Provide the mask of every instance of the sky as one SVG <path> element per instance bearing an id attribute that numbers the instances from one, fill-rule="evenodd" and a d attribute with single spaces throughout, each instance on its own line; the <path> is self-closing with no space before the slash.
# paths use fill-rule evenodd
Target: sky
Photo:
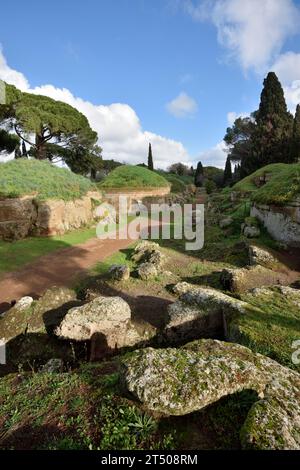
<path id="1" fill-rule="evenodd" d="M 15 0 L 1 4 L 0 48 L 0 79 L 17 86 L 22 90 L 46 95 L 70 103 L 86 115 L 93 129 L 97 130 L 104 157 L 135 164 L 147 161 L 148 142 L 152 144 L 154 163 L 157 168 L 167 168 L 171 163 L 180 162 L 195 166 L 200 159 L 204 165 L 223 167 L 226 155 L 223 139 L 227 128 L 237 116 L 249 114 L 257 108 L 264 77 L 269 70 L 274 70 L 281 80 L 289 109 L 293 112 L 300 98 L 300 0 L 58 0 L 48 2 Z"/>

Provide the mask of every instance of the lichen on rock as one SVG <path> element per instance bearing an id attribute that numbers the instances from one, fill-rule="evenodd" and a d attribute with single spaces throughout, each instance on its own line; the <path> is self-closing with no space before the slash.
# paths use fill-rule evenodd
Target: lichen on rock
<path id="1" fill-rule="evenodd" d="M 300 449 L 300 375 L 274 361 L 259 354 L 254 353 L 249 349 L 240 345 L 213 340 L 201 340 L 189 344 L 181 348 L 154 349 L 150 348 L 136 351 L 123 360 L 121 375 L 122 383 L 133 396 L 144 404 L 148 409 L 168 415 L 184 415 L 201 409 L 225 396 L 244 390 L 255 390 L 260 398 L 251 408 L 241 433 L 241 441 L 244 448 L 275 449 Z"/>

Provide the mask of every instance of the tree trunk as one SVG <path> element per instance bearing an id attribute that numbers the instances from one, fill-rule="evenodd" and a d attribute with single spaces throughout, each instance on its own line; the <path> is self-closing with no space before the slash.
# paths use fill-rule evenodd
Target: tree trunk
<path id="1" fill-rule="evenodd" d="M 36 158 L 40 160 L 42 160 L 46 159 L 46 150 L 45 143 L 46 143 L 42 135 L 36 134 L 35 144 L 36 150 Z"/>

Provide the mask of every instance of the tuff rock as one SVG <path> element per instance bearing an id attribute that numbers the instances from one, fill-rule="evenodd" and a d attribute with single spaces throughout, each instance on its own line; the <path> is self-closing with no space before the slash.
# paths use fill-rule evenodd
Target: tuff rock
<path id="1" fill-rule="evenodd" d="M 144 262 L 146 263 L 142 263 L 138 268 L 137 273 L 138 271 L 138 275 L 142 280 L 146 281 L 150 280 L 154 278 L 158 275 L 158 271 L 155 265 L 149 262 Z"/>
<path id="2" fill-rule="evenodd" d="M 201 409 L 225 396 L 245 390 L 253 390 L 257 392 L 257 400 L 251 408 L 241 431 L 242 448 L 259 449 L 300 449 L 300 375 L 268 358 L 253 352 L 249 349 L 240 345 L 213 340 L 199 340 L 180 348 L 156 349 L 148 348 L 136 351 L 122 361 L 121 382 L 131 394 L 145 405 L 148 409 L 168 415 L 184 415 Z"/>
<path id="3" fill-rule="evenodd" d="M 251 267 L 235 269 L 223 269 L 220 276 L 220 281 L 225 290 L 232 292 L 240 293 L 261 286 L 269 286 L 288 283 L 290 282 L 289 278 L 286 274 L 268 269 L 260 265 L 256 265 Z"/>
<path id="4" fill-rule="evenodd" d="M 252 266 L 261 265 L 268 268 L 272 268 L 277 261 L 271 253 L 270 253 L 265 249 L 263 249 L 254 245 L 250 245 L 248 251 L 249 249 L 249 264 Z"/>
<path id="5" fill-rule="evenodd" d="M 60 338 L 78 341 L 92 341 L 92 355 L 94 359 L 110 351 L 121 348 L 135 345 L 148 340 L 155 335 L 156 330 L 147 323 L 139 324 L 131 321 L 131 311 L 127 302 L 120 297 L 106 297 L 100 296 L 82 306 L 70 309 L 59 326 L 56 328 L 55 333 Z"/>
<path id="6" fill-rule="evenodd" d="M 121 281 L 124 280 L 128 280 L 130 276 L 130 270 L 128 266 L 126 265 L 112 265 L 109 269 L 109 273 L 112 279 L 115 280 Z"/>

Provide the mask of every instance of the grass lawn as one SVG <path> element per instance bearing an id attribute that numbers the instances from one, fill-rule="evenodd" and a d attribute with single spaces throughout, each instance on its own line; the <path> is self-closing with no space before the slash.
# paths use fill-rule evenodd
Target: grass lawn
<path id="1" fill-rule="evenodd" d="M 16 270 L 26 264 L 33 261 L 41 256 L 60 249 L 83 243 L 96 236 L 96 231 L 94 226 L 73 231 L 60 236 L 50 237 L 34 237 L 12 242 L 6 242 L 0 241 L 0 273 L 10 272 Z"/>
<path id="2" fill-rule="evenodd" d="M 247 314 L 233 320 L 233 322 L 238 329 L 238 342 L 250 348 L 254 351 L 270 357 L 283 365 L 294 369 L 300 372 L 300 367 L 292 362 L 293 342 L 299 340 L 299 334 L 300 316 L 299 307 L 295 299 L 281 293 L 277 286 L 274 286 L 270 289 L 266 289 L 255 295 L 248 293 L 241 295 L 241 299 L 249 303 L 253 308 L 249 308 Z"/>

